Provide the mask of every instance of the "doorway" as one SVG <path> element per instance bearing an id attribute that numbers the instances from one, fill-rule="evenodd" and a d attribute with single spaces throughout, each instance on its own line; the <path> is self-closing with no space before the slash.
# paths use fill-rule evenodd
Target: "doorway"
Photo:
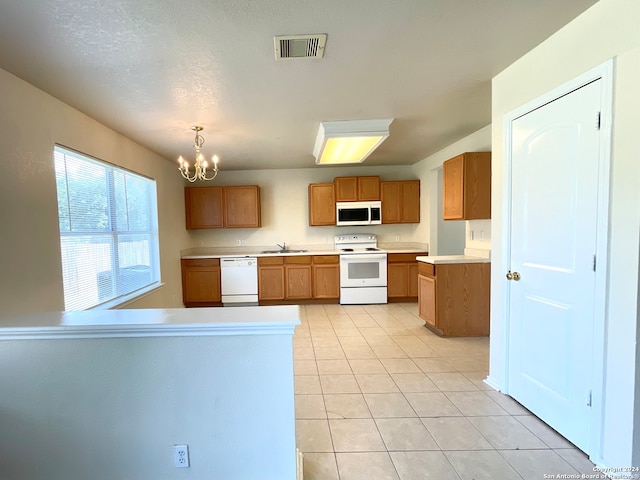
<path id="1" fill-rule="evenodd" d="M 603 171 L 608 176 L 609 155 L 606 149 L 608 133 L 602 129 L 611 99 L 609 83 L 602 71 L 583 76 L 508 116 L 504 123 L 509 144 L 505 151 L 510 175 L 507 256 L 509 270 L 505 273 L 507 310 L 507 393 L 513 397 L 585 452 L 592 453 L 599 439 L 603 367 L 604 329 L 604 290 L 607 217 L 605 208 L 608 189 L 603 180 Z"/>

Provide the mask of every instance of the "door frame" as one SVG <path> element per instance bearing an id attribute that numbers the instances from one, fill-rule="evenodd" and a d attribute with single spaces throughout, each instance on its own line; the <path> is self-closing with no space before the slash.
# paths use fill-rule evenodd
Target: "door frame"
<path id="1" fill-rule="evenodd" d="M 592 392 L 590 422 L 590 435 L 587 454 L 597 464 L 601 456 L 602 435 L 604 416 L 604 386 L 606 331 L 606 295 L 609 259 L 608 252 L 610 181 L 612 133 L 614 59 L 610 60 L 580 75 L 545 94 L 519 107 L 505 115 L 503 119 L 503 183 L 504 199 L 502 203 L 502 244 L 504 248 L 500 255 L 501 265 L 510 268 L 511 249 L 512 149 L 512 121 L 580 88 L 596 80 L 601 80 L 601 117 L 600 122 L 601 140 L 599 153 L 597 205 L 596 254 L 597 263 L 595 277 L 593 350 Z M 504 394 L 509 394 L 510 308 L 510 298 L 511 284 L 504 276 L 501 303 L 504 314 L 501 319 L 503 349 L 501 359 L 504 369 L 503 382 L 500 389 Z"/>

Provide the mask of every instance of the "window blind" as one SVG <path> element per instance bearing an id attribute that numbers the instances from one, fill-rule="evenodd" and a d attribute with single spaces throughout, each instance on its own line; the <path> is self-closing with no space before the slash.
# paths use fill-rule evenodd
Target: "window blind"
<path id="1" fill-rule="evenodd" d="M 56 145 L 54 152 L 56 177 L 65 310 L 85 310 L 101 305 L 109 305 L 158 283 L 160 278 L 159 263 L 156 195 L 155 181 Z"/>

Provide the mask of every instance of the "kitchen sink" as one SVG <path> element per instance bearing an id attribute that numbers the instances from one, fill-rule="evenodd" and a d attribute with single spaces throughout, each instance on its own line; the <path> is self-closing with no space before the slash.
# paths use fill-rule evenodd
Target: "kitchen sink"
<path id="1" fill-rule="evenodd" d="M 262 251 L 259 253 L 264 254 L 276 254 L 295 253 L 305 253 L 308 251 L 306 250 L 292 250 L 288 249 L 286 250 L 268 250 Z"/>

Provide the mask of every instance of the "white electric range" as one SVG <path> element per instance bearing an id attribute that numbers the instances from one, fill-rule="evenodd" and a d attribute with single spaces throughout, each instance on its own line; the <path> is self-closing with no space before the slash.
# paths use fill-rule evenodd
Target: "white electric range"
<path id="1" fill-rule="evenodd" d="M 387 252 L 377 248 L 377 238 L 375 234 L 344 234 L 335 236 L 335 248 L 339 251 L 340 265 L 340 304 L 380 304 L 387 303 Z"/>

